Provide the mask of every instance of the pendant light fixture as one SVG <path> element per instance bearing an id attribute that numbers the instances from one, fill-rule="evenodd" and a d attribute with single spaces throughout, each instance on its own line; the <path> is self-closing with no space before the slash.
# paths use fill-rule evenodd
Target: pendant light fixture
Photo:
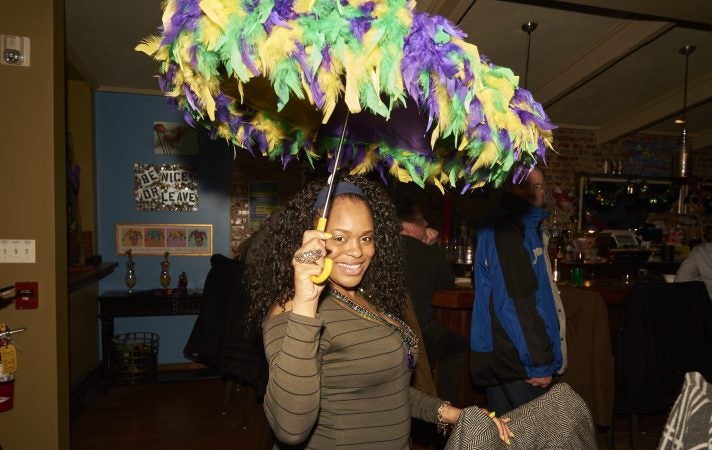
<path id="1" fill-rule="evenodd" d="M 681 131 L 680 144 L 678 150 L 676 161 L 677 165 L 674 175 L 683 178 L 689 178 L 691 171 L 690 162 L 691 145 L 689 141 L 686 119 L 687 107 L 688 79 L 689 57 L 696 49 L 696 45 L 687 45 L 679 49 L 679 53 L 685 56 L 684 86 L 682 118 L 674 122 L 681 125 Z"/>
<path id="2" fill-rule="evenodd" d="M 535 31 L 538 25 L 536 22 L 525 22 L 521 27 L 522 31 L 526 32 L 528 35 L 528 40 L 527 49 L 525 70 L 523 86 L 526 90 L 527 89 L 529 66 L 531 45 L 531 35 L 533 31 Z"/>

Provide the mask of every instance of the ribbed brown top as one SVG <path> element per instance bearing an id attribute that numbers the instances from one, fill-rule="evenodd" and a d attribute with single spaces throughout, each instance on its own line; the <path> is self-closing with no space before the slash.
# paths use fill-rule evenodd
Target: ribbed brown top
<path id="1" fill-rule="evenodd" d="M 406 347 L 396 331 L 384 324 L 373 322 L 361 317 L 333 297 L 328 297 L 319 304 L 317 317 L 311 318 L 291 313 L 283 313 L 263 323 L 264 344 L 270 367 L 270 378 L 264 402 L 266 416 L 278 440 L 287 444 L 301 444 L 298 448 L 327 449 L 345 447 L 351 449 L 408 449 L 411 417 L 435 423 L 437 411 L 441 401 L 410 388 L 410 372 L 406 365 Z"/>

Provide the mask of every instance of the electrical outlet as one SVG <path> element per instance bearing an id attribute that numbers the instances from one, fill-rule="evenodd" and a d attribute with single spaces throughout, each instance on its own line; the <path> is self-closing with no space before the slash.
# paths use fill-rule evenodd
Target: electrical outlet
<path id="1" fill-rule="evenodd" d="M 8 239 L 0 239 L 0 263 L 35 263 L 35 240 Z"/>
<path id="2" fill-rule="evenodd" d="M 0 36 L 0 64 L 26 67 L 30 66 L 30 38 L 25 36 L 5 35 L 4 34 Z"/>

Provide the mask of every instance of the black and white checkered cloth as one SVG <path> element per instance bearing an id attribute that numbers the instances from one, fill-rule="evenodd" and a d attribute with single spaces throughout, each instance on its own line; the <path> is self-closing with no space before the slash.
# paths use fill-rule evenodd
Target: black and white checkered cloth
<path id="1" fill-rule="evenodd" d="M 658 448 L 666 450 L 697 449 L 712 449 L 712 385 L 706 381 L 699 372 L 688 372 L 685 376 L 683 387 L 668 417 Z"/>
<path id="2" fill-rule="evenodd" d="M 476 406 L 464 409 L 459 421 L 453 430 L 445 448 L 447 450 L 498 449 L 514 449 L 542 450 L 546 449 L 577 450 L 597 449 L 593 423 L 589 409 L 581 397 L 573 391 L 567 383 L 557 383 L 545 394 L 517 408 L 504 416 L 511 418 L 509 425 L 514 435 L 508 447 L 499 437 L 497 429 L 491 419 Z"/>

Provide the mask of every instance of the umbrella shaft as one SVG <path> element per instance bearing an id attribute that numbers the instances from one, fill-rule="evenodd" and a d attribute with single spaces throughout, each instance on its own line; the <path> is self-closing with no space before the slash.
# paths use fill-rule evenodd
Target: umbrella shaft
<path id="1" fill-rule="evenodd" d="M 332 172 L 328 179 L 328 188 L 325 202 L 324 207 L 321 218 L 325 218 L 328 216 L 328 212 L 331 200 L 332 193 L 334 185 L 334 179 L 339 166 L 340 157 L 344 142 L 350 116 L 350 111 L 347 110 L 343 125 L 343 126 L 336 152 L 334 163 L 334 168 Z"/>

